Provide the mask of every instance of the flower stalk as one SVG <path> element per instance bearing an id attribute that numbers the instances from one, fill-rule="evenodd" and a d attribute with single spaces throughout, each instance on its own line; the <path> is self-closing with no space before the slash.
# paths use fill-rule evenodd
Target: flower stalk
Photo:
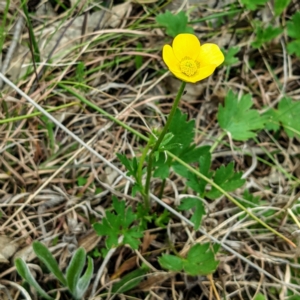
<path id="1" fill-rule="evenodd" d="M 151 177 L 152 175 L 152 170 L 154 154 L 159 148 L 159 147 L 165 136 L 168 130 L 175 113 L 179 103 L 184 91 L 186 84 L 186 82 L 182 82 L 174 102 L 166 123 L 156 142 L 153 147 L 149 155 L 147 169 L 147 174 L 145 186 L 145 203 L 146 209 L 149 209 L 150 207 L 149 194 Z"/>

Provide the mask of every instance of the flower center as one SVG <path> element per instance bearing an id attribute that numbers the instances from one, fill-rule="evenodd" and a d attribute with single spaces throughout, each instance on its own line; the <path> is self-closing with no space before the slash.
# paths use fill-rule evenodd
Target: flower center
<path id="1" fill-rule="evenodd" d="M 183 73 L 188 76 L 193 76 L 197 71 L 198 67 L 199 67 L 197 62 L 189 58 L 184 58 L 180 63 L 180 69 L 182 72 Z"/>

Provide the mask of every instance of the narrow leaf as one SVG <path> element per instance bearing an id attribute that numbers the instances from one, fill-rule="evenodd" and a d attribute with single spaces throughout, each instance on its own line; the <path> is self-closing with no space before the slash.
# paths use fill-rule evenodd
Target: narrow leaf
<path id="1" fill-rule="evenodd" d="M 15 261 L 15 264 L 17 271 L 22 278 L 28 282 L 28 284 L 35 288 L 38 293 L 44 298 L 49 300 L 53 300 L 53 298 L 48 295 L 40 286 L 32 275 L 27 265 L 21 258 L 17 258 Z"/>
<path id="2" fill-rule="evenodd" d="M 81 299 L 86 291 L 90 283 L 91 279 L 93 275 L 94 266 L 92 258 L 88 256 L 88 265 L 86 270 L 84 274 L 79 280 L 76 288 L 77 292 L 76 293 L 76 297 L 79 299 Z"/>
<path id="3" fill-rule="evenodd" d="M 86 254 L 84 249 L 83 248 L 79 248 L 75 253 L 72 258 L 66 272 L 67 285 L 70 291 L 73 295 L 74 296 L 76 296 L 76 288 L 81 274 L 85 263 Z"/>
<path id="4" fill-rule="evenodd" d="M 47 247 L 41 243 L 37 241 L 34 241 L 32 245 L 34 251 L 37 256 L 46 266 L 49 271 L 65 286 L 67 285 L 66 279 L 65 278 L 61 270 L 60 270 L 57 262 L 50 251 L 49 251 Z"/>
<path id="5" fill-rule="evenodd" d="M 128 291 L 132 289 L 138 285 L 144 278 L 144 276 L 147 272 L 147 270 L 145 269 L 138 269 L 126 275 L 119 281 L 113 285 L 112 289 L 112 293 L 116 293 L 120 294 Z"/>

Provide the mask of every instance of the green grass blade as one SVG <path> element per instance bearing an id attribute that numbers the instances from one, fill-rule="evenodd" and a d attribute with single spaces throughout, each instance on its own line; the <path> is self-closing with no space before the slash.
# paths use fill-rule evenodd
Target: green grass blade
<path id="1" fill-rule="evenodd" d="M 26 20 L 28 29 L 29 31 L 30 42 L 32 43 L 33 51 L 33 57 L 34 63 L 38 63 L 41 61 L 40 57 L 40 53 L 39 49 L 38 44 L 35 37 L 32 24 L 30 18 L 29 13 L 27 7 L 27 1 L 23 0 L 22 1 L 22 6 L 21 6 L 25 15 Z"/>
<path id="2" fill-rule="evenodd" d="M 31 118 L 42 115 L 42 113 L 40 112 L 34 112 L 34 113 L 22 115 L 17 116 L 9 118 L 7 117 L 6 119 L 0 120 L 0 125 L 3 124 L 18 121 Z M 60 106 L 54 107 L 51 108 L 46 110 L 48 112 L 53 112 L 61 109 L 66 108 L 77 105 L 80 103 L 78 102 L 72 102 L 70 103 L 64 104 Z M 8 110 L 6 102 L 3 102 L 3 105 L 5 105 L 4 109 L 7 116 L 8 114 Z"/>
<path id="3" fill-rule="evenodd" d="M 5 2 L 7 3 L 6 4 L 5 9 L 3 12 L 2 16 L 2 20 L 0 28 L 0 50 L 2 53 L 2 50 L 6 34 L 6 21 L 8 12 L 9 10 L 10 2 L 9 0 Z"/>

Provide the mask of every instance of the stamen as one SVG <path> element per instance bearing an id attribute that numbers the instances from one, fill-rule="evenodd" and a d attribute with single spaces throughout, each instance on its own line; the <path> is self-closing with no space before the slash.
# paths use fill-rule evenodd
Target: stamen
<path id="1" fill-rule="evenodd" d="M 194 75 L 197 71 L 198 67 L 198 63 L 195 61 L 189 58 L 184 58 L 180 63 L 180 69 L 185 75 L 189 76 L 189 77 Z"/>

